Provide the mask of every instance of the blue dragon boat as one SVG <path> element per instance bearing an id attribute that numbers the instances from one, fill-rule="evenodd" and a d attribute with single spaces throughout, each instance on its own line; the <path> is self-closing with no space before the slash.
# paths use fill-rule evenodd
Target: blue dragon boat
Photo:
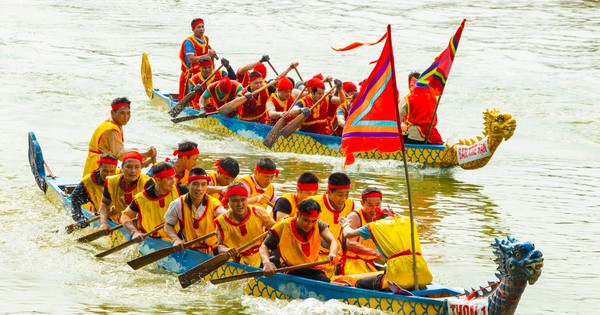
<path id="1" fill-rule="evenodd" d="M 324 301 L 335 299 L 351 305 L 376 309 L 391 313 L 411 315 L 433 315 L 482 314 L 499 315 L 514 314 L 519 301 L 527 284 L 533 284 L 541 274 L 543 263 L 542 253 L 534 248 L 533 244 L 507 237 L 503 240 L 496 239 L 492 245 L 498 266 L 498 281 L 489 283 L 488 288 L 470 291 L 459 290 L 433 283 L 422 290 L 413 291 L 405 295 L 388 292 L 368 290 L 311 280 L 285 274 L 277 274 L 272 277 L 258 277 L 245 281 L 244 290 L 246 294 L 273 299 L 299 299 L 314 298 Z M 58 200 L 69 214 L 72 206 L 70 194 L 79 182 L 56 177 L 50 172 L 46 173 L 45 163 L 40 145 L 32 131 L 28 137 L 30 167 L 36 182 L 49 199 Z M 184 250 L 155 262 L 155 266 L 175 274 L 181 274 L 214 256 L 191 250 Z M 230 261 L 205 277 L 204 281 L 261 270 L 256 268 Z M 145 255 L 160 249 L 172 246 L 172 243 L 159 239 L 148 238 L 136 248 L 134 255 L 138 256 Z M 111 234 L 111 247 L 130 239 L 131 235 L 122 227 Z M 83 207 L 85 217 L 92 218 L 94 214 Z M 114 222 L 109 222 L 112 226 L 116 226 Z M 94 227 L 99 225 L 96 220 Z"/>

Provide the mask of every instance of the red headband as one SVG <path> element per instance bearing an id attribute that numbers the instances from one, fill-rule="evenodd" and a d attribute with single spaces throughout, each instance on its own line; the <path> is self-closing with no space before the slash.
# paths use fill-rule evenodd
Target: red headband
<path id="1" fill-rule="evenodd" d="M 328 184 L 328 189 L 349 189 L 351 188 L 350 184 L 348 185 L 338 185 Z"/>
<path id="2" fill-rule="evenodd" d="M 192 24 L 192 30 L 199 24 L 204 24 L 204 21 L 201 19 L 198 20 Z"/>
<path id="3" fill-rule="evenodd" d="M 133 159 L 137 160 L 141 163 L 143 163 L 143 158 L 141 154 L 139 152 L 135 151 L 129 151 L 123 155 L 123 159 L 122 160 L 123 162 L 129 159 Z"/>
<path id="4" fill-rule="evenodd" d="M 118 163 L 118 161 L 119 160 L 108 157 L 102 157 L 98 160 L 97 164 L 106 164 L 115 165 L 115 167 Z"/>
<path id="5" fill-rule="evenodd" d="M 166 178 L 177 175 L 175 169 L 171 167 L 161 171 L 153 174 L 153 178 Z"/>
<path id="6" fill-rule="evenodd" d="M 206 180 L 208 183 L 211 179 L 211 177 L 207 175 L 191 175 L 193 176 L 188 176 L 188 183 L 190 183 L 196 180 Z"/>
<path id="7" fill-rule="evenodd" d="M 319 216 L 319 211 L 316 209 L 311 209 L 307 211 L 298 210 L 298 214 L 306 217 L 313 218 L 318 218 Z"/>
<path id="8" fill-rule="evenodd" d="M 280 171 L 276 169 L 274 170 L 268 170 L 261 168 L 257 165 L 255 167 L 255 171 L 256 171 L 262 174 L 269 175 L 274 175 L 277 177 L 279 176 L 280 172 Z"/>
<path id="9" fill-rule="evenodd" d="M 254 82 L 252 81 L 258 80 L 263 78 L 262 75 L 258 75 L 250 76 L 249 74 L 249 82 Z"/>
<path id="10" fill-rule="evenodd" d="M 125 106 L 130 107 L 130 104 L 123 102 L 122 103 L 118 103 L 111 105 L 111 109 L 114 111 L 115 111 L 120 108 Z"/>
<path id="11" fill-rule="evenodd" d="M 215 166 L 216 166 L 218 171 L 223 175 L 228 176 L 232 176 L 227 171 L 222 168 L 220 164 L 220 160 L 218 160 L 215 162 Z"/>
<path id="12" fill-rule="evenodd" d="M 375 191 L 373 191 L 365 194 L 361 194 L 361 199 L 365 199 L 370 197 L 377 198 L 382 198 L 383 196 L 381 192 Z"/>
<path id="13" fill-rule="evenodd" d="M 213 64 L 211 59 L 209 58 L 208 58 L 205 60 L 199 61 L 199 65 L 200 67 L 204 67 L 211 66 Z"/>
<path id="14" fill-rule="evenodd" d="M 318 181 L 314 183 L 297 183 L 297 188 L 304 191 L 318 191 L 319 187 Z"/>
<path id="15" fill-rule="evenodd" d="M 232 196 L 239 196 L 248 197 L 249 195 L 248 190 L 242 185 L 236 185 L 229 188 L 228 189 L 224 197 L 224 199 L 227 199 Z"/>
<path id="16" fill-rule="evenodd" d="M 173 153 L 174 156 L 182 157 L 183 156 L 192 156 L 200 153 L 197 147 L 187 151 L 181 151 L 175 150 Z"/>

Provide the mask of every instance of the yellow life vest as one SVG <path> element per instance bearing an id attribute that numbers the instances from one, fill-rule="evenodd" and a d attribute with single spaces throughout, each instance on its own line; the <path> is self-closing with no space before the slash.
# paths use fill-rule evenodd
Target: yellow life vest
<path id="1" fill-rule="evenodd" d="M 264 190 L 257 188 L 257 184 L 252 176 L 253 175 L 247 175 L 235 181 L 244 183 L 250 190 L 249 199 L 259 195 L 264 194 L 268 195 L 270 200 L 272 200 L 274 193 L 274 186 L 270 183 Z M 259 203 L 254 205 L 262 207 L 264 209 L 268 209 L 268 203 Z"/>
<path id="2" fill-rule="evenodd" d="M 403 216 L 383 219 L 369 223 L 368 226 L 374 241 L 377 245 L 382 255 L 387 258 L 386 271 L 383 278 L 382 287 L 384 289 L 388 288 L 388 281 L 392 281 L 405 289 L 414 289 L 413 263 L 411 247 L 410 222 L 410 217 Z M 416 265 L 419 287 L 423 287 L 432 281 L 432 275 L 425 261 L 421 255 L 421 250 L 419 236 L 415 234 L 415 243 Z M 416 223 L 413 230 L 417 231 Z"/>
<path id="3" fill-rule="evenodd" d="M 208 174 L 210 176 L 211 180 L 209 183 L 210 186 L 219 186 L 218 182 L 217 181 L 217 175 L 215 171 L 209 171 Z M 223 199 L 223 195 L 220 193 L 217 192 L 209 195 L 211 196 L 219 200 L 219 201 Z"/>
<path id="4" fill-rule="evenodd" d="M 186 185 L 188 184 L 189 170 L 185 169 L 184 172 L 184 173 L 180 178 L 177 174 L 176 176 L 177 182 L 182 183 L 180 184 Z"/>
<path id="5" fill-rule="evenodd" d="M 296 217 L 296 214 L 298 210 L 298 205 L 297 198 L 295 193 L 286 193 L 281 196 L 281 198 L 287 199 L 290 204 L 291 208 L 290 207 L 290 212 L 289 217 L 291 218 Z"/>
<path id="6" fill-rule="evenodd" d="M 147 183 L 151 178 L 144 174 L 141 173 L 136 183 L 130 187 L 125 188 L 125 181 L 123 173 L 107 177 L 105 187 L 107 189 L 112 202 L 111 205 L 115 207 L 116 213 L 109 217 L 113 222 L 118 223 L 120 218 L 121 214 L 133 200 L 134 196 L 143 191 Z"/>
<path id="7" fill-rule="evenodd" d="M 100 184 L 96 182 L 96 177 L 94 172 L 93 172 L 83 177 L 82 181 L 81 181 L 90 201 L 83 206 L 87 208 L 92 212 L 97 213 L 100 208 L 104 186 L 104 184 Z"/>
<path id="8" fill-rule="evenodd" d="M 218 216 L 215 222 L 218 227 L 222 242 L 226 246 L 230 248 L 238 248 L 245 244 L 259 235 L 264 232 L 263 221 L 257 214 L 254 206 L 248 205 L 248 213 L 242 222 L 238 223 L 233 222 L 230 217 L 230 212 Z M 257 241 L 257 242 L 241 253 L 240 254 L 241 257 L 239 262 L 250 266 L 259 267 L 261 263 L 259 252 L 261 242 Z"/>
<path id="9" fill-rule="evenodd" d="M 139 209 L 138 216 L 138 222 L 137 224 L 143 234 L 144 233 L 151 231 L 156 227 L 165 221 L 165 214 L 170 203 L 181 195 L 178 187 L 176 184 L 172 191 L 156 198 L 151 197 L 146 190 L 143 191 L 134 196 L 134 201 Z M 155 238 L 159 237 L 164 240 L 169 241 L 171 240 L 163 229 L 162 229 L 150 236 L 151 237 Z M 149 189 L 155 189 L 153 187 Z"/>
<path id="10" fill-rule="evenodd" d="M 106 120 L 97 127 L 92 135 L 88 145 L 88 153 L 84 167 L 83 173 L 82 177 L 86 175 L 91 173 L 98 167 L 97 163 L 101 154 L 106 153 L 117 155 L 118 152 L 104 152 L 100 151 L 99 146 L 103 135 L 107 132 L 113 130 L 118 132 L 120 136 L 122 141 L 124 141 L 123 133 L 122 129 L 111 120 Z"/>
<path id="11" fill-rule="evenodd" d="M 189 194 L 185 194 L 179 198 L 178 202 L 181 202 L 182 208 L 182 218 L 179 223 L 180 227 L 184 234 L 186 242 L 205 235 L 216 230 L 215 222 L 214 221 L 217 216 L 216 209 L 222 205 L 220 201 L 212 197 L 207 195 L 206 208 L 201 217 L 197 219 L 194 218 L 192 208 L 185 200 Z M 217 247 L 217 237 L 214 236 L 194 245 L 193 248 L 205 253 L 212 254 L 214 249 Z"/>
<path id="12" fill-rule="evenodd" d="M 343 274 L 347 275 L 367 273 L 374 272 L 378 271 L 374 264 L 374 259 L 368 259 L 370 258 L 374 258 L 373 256 L 369 256 L 359 255 L 348 250 L 342 258 Z M 363 239 L 362 237 L 358 237 L 357 242 L 365 247 L 373 249 L 377 249 L 375 244 L 372 239 Z M 367 222 L 365 219 L 363 209 L 354 210 L 358 215 L 360 219 L 360 227 L 364 226 Z"/>
<path id="13" fill-rule="evenodd" d="M 308 234 L 306 240 L 299 234 L 295 224 L 296 224 L 297 217 L 290 217 L 276 223 L 271 229 L 271 230 L 275 232 L 279 238 L 279 242 L 278 249 L 281 255 L 281 259 L 289 266 L 293 266 L 318 261 L 319 255 L 319 251 L 321 240 L 318 224 L 317 223 Z M 318 266 L 314 269 L 320 269 Z"/>

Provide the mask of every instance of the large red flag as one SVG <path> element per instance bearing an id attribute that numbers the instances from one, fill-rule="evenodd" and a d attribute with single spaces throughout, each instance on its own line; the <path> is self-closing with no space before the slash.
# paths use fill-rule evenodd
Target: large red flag
<path id="1" fill-rule="evenodd" d="M 369 76 L 361 86 L 361 89 L 352 104 L 342 136 L 341 151 L 346 157 L 345 166 L 354 163 L 354 152 L 367 152 L 377 150 L 381 152 L 394 152 L 404 150 L 403 140 L 399 125 L 398 100 L 391 35 L 391 28 L 389 24 L 385 36 L 386 41 L 376 65 Z M 352 44 L 353 48 L 361 46 Z"/>

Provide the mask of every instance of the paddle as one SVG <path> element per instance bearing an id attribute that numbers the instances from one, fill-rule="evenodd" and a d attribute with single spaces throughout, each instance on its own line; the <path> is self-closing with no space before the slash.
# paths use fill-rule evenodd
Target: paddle
<path id="1" fill-rule="evenodd" d="M 178 276 L 179 281 L 183 288 L 186 288 L 193 284 L 199 280 L 224 264 L 229 260 L 230 256 L 226 253 L 221 253 Z M 243 245 L 237 249 L 238 252 L 242 252 L 256 242 L 262 239 L 269 231 L 265 231 L 253 239 L 249 242 Z"/>
<path id="2" fill-rule="evenodd" d="M 249 278 L 261 276 L 265 275 L 264 271 L 256 271 L 254 272 L 249 272 L 236 275 L 219 278 L 211 280 L 209 281 L 213 284 L 218 284 L 223 283 Z M 320 261 L 293 266 L 275 269 L 274 272 L 278 273 L 297 270 L 298 269 L 309 268 L 327 263 L 330 261 L 326 260 L 324 261 Z"/>
<path id="3" fill-rule="evenodd" d="M 109 249 L 105 251 L 99 253 L 95 255 L 96 258 L 104 257 L 118 251 L 130 246 L 136 242 L 132 239 L 128 241 Z M 156 232 L 164 227 L 164 223 L 161 223 L 151 231 L 144 234 L 144 238 L 149 236 Z"/>
<path id="4" fill-rule="evenodd" d="M 267 62 L 276 75 L 276 76 L 280 76 L 279 75 L 277 71 L 271 63 L 270 60 L 267 60 Z"/>
<path id="5" fill-rule="evenodd" d="M 104 236 L 108 235 L 124 226 L 121 224 L 118 225 L 113 227 L 108 230 L 99 230 L 90 234 L 89 235 L 78 238 L 77 241 L 80 242 L 85 243 L 93 241 Z M 133 220 L 137 222 L 137 218 Z"/>
<path id="6" fill-rule="evenodd" d="M 281 131 L 285 125 L 286 119 L 280 117 L 276 124 L 273 127 L 265 138 L 264 137 L 263 143 L 267 148 L 271 148 L 278 138 Z M 303 94 L 306 89 L 306 85 L 304 85 L 302 90 L 301 91 L 293 101 L 291 107 L 285 112 L 289 114 L 294 106 L 294 105 L 299 99 Z"/>
<path id="7" fill-rule="evenodd" d="M 199 118 L 206 118 L 206 117 L 211 115 L 218 114 L 218 112 L 217 111 L 209 113 L 205 113 L 205 111 L 201 111 L 201 114 L 186 116 L 171 119 L 171 120 L 174 123 L 178 123 L 187 121 Z"/>
<path id="8" fill-rule="evenodd" d="M 144 86 L 145 91 L 149 98 L 151 99 L 153 98 L 153 94 L 152 73 L 151 67 L 148 59 L 148 55 L 144 52 L 142 56 L 141 73 L 142 82 Z"/>
<path id="9" fill-rule="evenodd" d="M 220 65 L 216 70 L 212 72 L 210 76 L 199 85 L 194 86 L 193 90 L 184 96 L 181 101 L 177 103 L 174 107 L 169 110 L 169 115 L 174 118 L 177 117 L 192 100 L 202 87 L 206 85 L 206 82 L 210 81 L 210 80 L 224 65 Z"/>
<path id="10" fill-rule="evenodd" d="M 73 232 L 77 229 L 78 229 L 78 225 L 77 223 L 73 223 L 65 227 L 65 230 L 67 234 L 69 234 Z M 85 221 L 88 226 L 91 223 L 100 219 L 100 217 L 101 216 L 97 215 Z"/>
<path id="11" fill-rule="evenodd" d="M 171 246 L 166 248 L 161 249 L 127 262 L 127 264 L 135 270 L 139 269 L 154 262 L 166 257 L 176 252 L 180 251 L 180 249 L 176 247 Z M 184 243 L 184 249 L 191 248 L 193 245 L 213 236 L 216 235 L 216 232 L 213 232 Z"/>
<path id="12" fill-rule="evenodd" d="M 287 138 L 288 137 L 300 127 L 300 125 L 309 117 L 302 114 L 300 114 L 293 120 L 289 123 L 281 130 L 281 134 L 285 137 Z M 333 91 L 335 87 L 332 87 L 331 89 L 326 92 L 325 93 L 310 109 L 312 114 L 313 108 L 319 107 L 321 102 Z"/>
<path id="13" fill-rule="evenodd" d="M 227 115 L 235 110 L 240 106 L 244 104 L 247 100 L 245 96 L 240 96 L 235 99 L 225 104 L 217 109 L 218 113 L 224 116 Z M 251 93 L 254 96 L 259 95 L 257 94 L 278 82 L 276 78 L 267 84 L 256 90 Z"/>

